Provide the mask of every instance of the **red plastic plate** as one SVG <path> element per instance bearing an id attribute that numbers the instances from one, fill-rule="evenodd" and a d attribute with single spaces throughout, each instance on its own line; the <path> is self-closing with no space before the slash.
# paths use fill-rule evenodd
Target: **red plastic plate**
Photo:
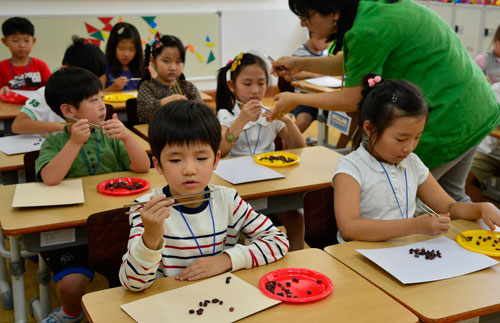
<path id="1" fill-rule="evenodd" d="M 302 268 L 285 268 L 270 272 L 263 276 L 259 282 L 259 288 L 266 296 L 286 302 L 304 303 L 318 300 L 327 296 L 333 291 L 333 283 L 328 277 L 321 273 L 313 270 Z M 273 293 L 270 289 L 271 282 L 276 282 Z M 288 297 L 286 291 L 283 289 L 287 289 L 291 292 L 291 297 Z M 283 296 L 277 294 L 283 292 Z M 286 286 L 288 282 L 290 286 Z"/>
<path id="2" fill-rule="evenodd" d="M 130 195 L 145 191 L 150 188 L 150 183 L 144 179 L 138 178 L 133 178 L 127 177 L 129 178 L 120 178 L 110 179 L 102 182 L 97 185 L 97 190 L 102 193 L 110 195 L 121 196 Z M 106 186 L 110 184 L 118 183 L 123 182 L 128 185 L 132 185 L 136 183 L 143 185 L 143 187 L 135 190 L 133 190 L 126 188 L 114 188 L 110 187 L 106 188 Z"/>
<path id="3" fill-rule="evenodd" d="M 28 98 L 24 96 L 18 94 L 14 92 L 11 91 L 6 94 L 4 94 L 0 95 L 0 99 L 1 99 L 6 102 L 10 103 L 19 104 L 24 104 Z"/>

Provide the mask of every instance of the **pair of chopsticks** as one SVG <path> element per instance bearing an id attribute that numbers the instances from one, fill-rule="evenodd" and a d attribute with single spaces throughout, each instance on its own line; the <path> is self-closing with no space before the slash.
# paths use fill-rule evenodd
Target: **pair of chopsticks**
<path id="1" fill-rule="evenodd" d="M 165 200 L 175 199 L 173 200 L 190 197 L 208 194 L 213 192 L 216 190 L 207 190 L 209 191 L 204 191 L 195 193 L 180 195 L 169 197 L 168 196 Z M 190 204 L 203 201 L 212 200 L 211 196 L 210 198 L 197 199 L 197 200 L 182 202 L 175 203 L 169 206 L 172 207 Z M 122 207 L 127 207 L 142 206 L 148 203 L 149 201 L 145 202 L 140 202 L 128 204 L 127 204 Z M 135 212 L 126 212 L 126 214 L 136 213 L 138 211 L 133 211 Z"/>
<path id="2" fill-rule="evenodd" d="M 87 122 L 87 124 L 94 128 L 98 128 L 101 129 L 102 127 L 100 125 L 89 122 Z M 66 118 L 77 122 L 81 120 L 80 119 L 68 116 L 63 116 Z M 68 125 L 72 125 L 74 123 L 67 123 Z"/>
<path id="3" fill-rule="evenodd" d="M 239 96 L 248 102 L 249 101 L 251 100 L 249 98 L 242 95 Z M 271 110 L 265 107 L 261 104 L 261 108 L 269 112 L 271 112 Z M 246 104 L 238 100 L 236 100 L 237 103 L 242 105 Z"/>
<path id="4" fill-rule="evenodd" d="M 283 67 L 281 65 L 280 67 L 276 67 L 277 70 L 282 71 L 286 71 L 288 76 L 295 82 L 303 89 L 306 90 L 304 86 L 288 71 Z M 271 56 L 267 55 L 266 54 L 266 58 L 267 58 L 272 62 L 274 62 L 274 60 Z"/>
<path id="5" fill-rule="evenodd" d="M 419 205 L 419 207 L 423 212 L 428 213 L 437 217 L 440 217 L 440 215 L 428 206 L 422 202 L 423 205 Z M 458 235 L 462 237 L 466 241 L 468 241 L 467 237 L 459 230 L 457 228 L 450 224 L 450 229 Z"/>

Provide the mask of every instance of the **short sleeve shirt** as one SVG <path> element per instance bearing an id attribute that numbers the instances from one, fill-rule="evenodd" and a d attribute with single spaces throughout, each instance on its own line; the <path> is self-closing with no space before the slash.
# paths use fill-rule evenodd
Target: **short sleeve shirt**
<path id="1" fill-rule="evenodd" d="M 45 62 L 37 58 L 31 57 L 28 66 L 13 66 L 10 59 L 5 60 L 0 62 L 0 87 L 7 86 L 11 89 L 24 90 L 35 90 L 46 85 L 47 81 L 51 74 L 50 70 Z"/>
<path id="2" fill-rule="evenodd" d="M 73 163 L 65 178 L 78 177 L 91 175 L 95 169 L 95 175 L 130 170 L 130 159 L 122 141 L 115 139 L 111 139 L 104 135 L 101 129 L 95 129 L 85 144 L 84 143 L 79 153 Z M 41 179 L 40 174 L 41 169 L 47 164 L 59 153 L 70 138 L 70 134 L 66 131 L 49 135 L 43 143 L 40 150 L 40 154 L 35 164 L 35 168 L 38 179 Z M 97 144 L 99 147 L 99 154 L 97 150 Z"/>
<path id="3" fill-rule="evenodd" d="M 427 178 L 429 174 L 429 170 L 418 157 L 416 154 L 412 153 L 404 160 L 400 163 L 395 165 L 393 164 L 382 163 L 390 179 L 389 181 L 379 161 L 368 152 L 362 143 L 359 148 L 355 151 L 342 158 L 338 163 L 333 178 L 338 174 L 346 174 L 352 177 L 360 186 L 360 218 L 391 220 L 402 219 L 402 212 L 404 217 L 413 217 L 416 207 L 416 197 L 418 186 L 422 184 Z M 408 213 L 406 213 L 406 192 L 405 169 L 408 188 Z M 401 209 L 401 213 L 391 187 L 391 183 L 394 190 Z M 337 236 L 339 242 L 344 242 L 339 232 Z"/>
<path id="4" fill-rule="evenodd" d="M 106 70 L 106 88 L 112 85 L 115 79 L 120 77 L 123 76 L 127 77 L 129 80 L 122 89 L 123 90 L 136 90 L 139 82 L 139 80 L 132 80 L 132 78 L 138 78 L 138 76 L 134 76 L 131 70 L 122 70 L 119 75 L 114 75 L 111 70 L 109 65 L 107 65 Z"/>
<path id="5" fill-rule="evenodd" d="M 345 86 L 350 87 L 359 85 L 364 74 L 372 72 L 389 79 L 404 79 L 414 84 L 420 88 L 429 107 L 429 119 L 415 152 L 429 168 L 440 166 L 458 157 L 468 149 L 476 145 L 500 123 L 500 107 L 492 90 L 479 67 L 475 64 L 463 44 L 453 30 L 436 14 L 429 9 L 411 0 L 401 0 L 395 3 L 390 3 L 386 0 L 360 0 L 356 17 L 353 26 L 344 36 L 344 54 Z"/>
<path id="6" fill-rule="evenodd" d="M 31 97 L 25 103 L 20 111 L 28 115 L 31 119 L 35 121 L 54 122 L 64 122 L 65 120 L 54 112 L 52 110 L 46 102 L 44 95 L 45 87 L 42 87 L 34 92 Z"/>
<path id="7" fill-rule="evenodd" d="M 259 154 L 266 152 L 270 152 L 275 150 L 274 140 L 279 133 L 285 126 L 283 122 L 279 120 L 268 122 L 265 117 L 261 115 L 255 122 L 248 122 L 244 127 L 228 156 L 235 156 Z M 224 108 L 218 111 L 217 116 L 221 125 L 229 128 L 239 115 L 241 111 L 237 102 L 233 108 L 233 114 Z"/>

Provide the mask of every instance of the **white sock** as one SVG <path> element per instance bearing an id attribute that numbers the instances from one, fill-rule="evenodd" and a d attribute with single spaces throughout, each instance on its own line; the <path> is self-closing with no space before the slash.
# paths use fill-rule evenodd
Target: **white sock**
<path id="1" fill-rule="evenodd" d="M 58 311 L 56 311 L 49 314 L 46 318 L 41 321 L 41 323 L 77 323 L 81 321 L 84 317 L 84 312 L 82 311 L 76 316 L 71 316 L 65 313 L 61 306 Z"/>

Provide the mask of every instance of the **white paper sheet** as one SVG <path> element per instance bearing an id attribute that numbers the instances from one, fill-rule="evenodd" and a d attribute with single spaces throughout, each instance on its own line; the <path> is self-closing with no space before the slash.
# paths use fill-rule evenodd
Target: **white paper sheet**
<path id="1" fill-rule="evenodd" d="M 461 247 L 454 241 L 443 236 L 438 238 L 398 247 L 379 249 L 357 249 L 357 251 L 381 267 L 404 284 L 419 283 L 433 281 L 455 277 L 481 270 L 490 267 L 499 263 L 499 262 L 487 256 L 467 250 Z M 427 260 L 422 256 L 416 258 L 413 254 L 409 254 L 409 248 L 423 248 L 427 250 L 439 250 L 443 257 L 432 260 Z"/>
<path id="2" fill-rule="evenodd" d="M 38 95 L 33 94 L 37 92 L 37 91 L 19 90 L 10 89 L 12 90 L 9 90 L 17 94 L 27 97 L 28 99 L 33 97 Z"/>
<path id="3" fill-rule="evenodd" d="M 4 152 L 5 154 L 10 155 L 25 153 L 33 151 L 39 151 L 42 144 L 45 139 L 40 135 L 13 135 L 13 136 L 0 137 L 0 151 Z"/>
<path id="4" fill-rule="evenodd" d="M 341 80 L 331 76 L 324 76 L 320 77 L 307 79 L 305 81 L 316 85 L 328 87 L 337 88 L 341 87 L 342 83 Z"/>
<path id="5" fill-rule="evenodd" d="M 479 223 L 482 229 L 490 231 L 491 230 L 484 222 L 482 218 L 481 220 L 480 218 Z M 500 232 L 500 227 L 496 226 L 495 230 L 493 231 Z"/>
<path id="6" fill-rule="evenodd" d="M 239 157 L 221 160 L 220 161 L 214 173 L 232 184 L 236 184 L 280 178 L 284 178 L 285 176 L 267 167 L 259 165 L 255 162 L 252 156 L 242 156 L 244 157 Z"/>
<path id="7" fill-rule="evenodd" d="M 64 180 L 57 185 L 52 186 L 48 186 L 43 183 L 38 182 L 34 183 L 29 183 L 17 184 L 13 198 L 12 207 L 32 207 L 45 206 L 64 205 L 84 203 L 84 196 L 82 183 L 82 179 Z"/>
<path id="8" fill-rule="evenodd" d="M 233 322 L 280 303 L 281 301 L 267 297 L 258 289 L 232 274 L 222 274 L 200 282 L 175 289 L 126 304 L 122 305 L 122 309 L 137 322 L 142 323 L 197 322 Z M 200 308 L 199 301 L 211 300 L 215 298 L 223 301 L 223 305 L 216 303 L 210 303 L 207 307 L 203 307 L 203 315 L 189 314 L 190 309 L 196 310 Z M 230 283 L 226 285 L 225 280 L 228 275 L 232 277 Z M 234 307 L 234 311 L 229 311 L 230 307 Z"/>

